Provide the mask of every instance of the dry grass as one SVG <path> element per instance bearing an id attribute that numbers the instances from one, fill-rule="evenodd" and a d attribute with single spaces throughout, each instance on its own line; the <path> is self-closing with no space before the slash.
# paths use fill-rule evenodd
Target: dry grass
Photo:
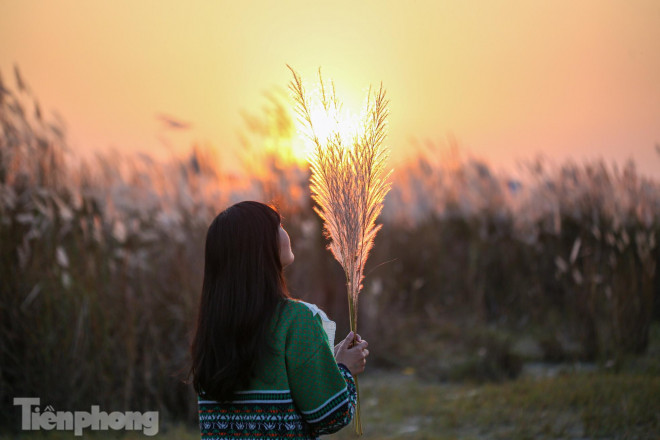
<path id="1" fill-rule="evenodd" d="M 329 248 L 344 270 L 347 279 L 349 300 L 353 305 L 351 316 L 351 329 L 355 330 L 357 323 L 357 302 L 364 275 L 364 269 L 376 235 L 380 228 L 376 221 L 383 208 L 383 202 L 390 188 L 388 180 L 391 173 L 386 168 L 388 152 L 383 143 L 386 137 L 387 103 L 383 86 L 372 97 L 370 92 L 361 132 L 355 134 L 351 146 L 343 145 L 342 135 L 339 129 L 332 131 L 325 140 L 319 139 L 314 129 L 309 102 L 304 90 L 300 76 L 292 69 L 294 79 L 291 84 L 297 104 L 297 112 L 309 128 L 309 136 L 315 147 L 309 160 L 311 172 L 310 187 L 312 197 L 317 204 L 314 209 L 324 223 L 326 237 L 330 240 Z M 333 85 L 331 94 L 327 96 L 326 87 L 319 71 L 319 78 L 322 92 L 320 104 L 331 119 L 341 105 L 336 96 Z"/>

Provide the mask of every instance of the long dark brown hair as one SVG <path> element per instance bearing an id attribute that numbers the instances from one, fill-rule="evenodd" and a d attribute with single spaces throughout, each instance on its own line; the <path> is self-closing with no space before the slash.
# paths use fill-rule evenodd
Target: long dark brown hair
<path id="1" fill-rule="evenodd" d="M 246 201 L 234 205 L 221 212 L 212 222 L 206 235 L 204 276 L 196 332 L 191 346 L 193 386 L 198 393 L 215 400 L 230 400 L 234 392 L 248 385 L 260 363 L 270 351 L 269 338 L 270 323 L 278 304 L 288 297 L 280 259 L 278 238 L 281 218 L 276 210 L 260 202 Z"/>

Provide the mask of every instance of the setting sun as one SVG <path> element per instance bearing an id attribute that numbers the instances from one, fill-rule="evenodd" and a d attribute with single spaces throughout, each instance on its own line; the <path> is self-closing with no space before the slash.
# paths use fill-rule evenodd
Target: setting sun
<path id="1" fill-rule="evenodd" d="M 341 107 L 337 109 L 331 106 L 326 109 L 320 103 L 311 108 L 311 117 L 316 136 L 323 142 L 338 135 L 344 145 L 349 144 L 352 140 L 358 128 L 359 115 L 347 111 Z"/>
<path id="2" fill-rule="evenodd" d="M 348 147 L 353 143 L 358 135 L 366 113 L 366 107 L 356 112 L 353 105 L 346 105 L 344 101 L 344 93 L 340 98 L 336 94 L 335 83 L 331 80 L 324 80 L 319 71 L 319 84 L 310 95 L 309 99 L 306 103 L 308 113 L 304 116 L 299 114 L 296 123 L 301 143 L 294 139 L 292 144 L 296 145 L 292 150 L 298 160 L 307 161 L 315 149 L 317 140 L 321 145 L 326 145 L 330 142 L 338 141 L 341 146 Z M 357 102 L 354 98 L 348 102 L 350 103 Z M 310 121 L 302 120 L 309 117 Z"/>
<path id="3" fill-rule="evenodd" d="M 316 105 L 311 110 L 311 117 L 314 128 L 314 133 L 324 145 L 328 140 L 333 139 L 338 135 L 341 140 L 341 145 L 348 147 L 353 143 L 355 135 L 357 134 L 361 120 L 360 116 L 353 113 L 342 111 L 337 112 L 329 109 L 326 111 L 322 105 Z M 284 161 L 292 161 L 301 165 L 307 163 L 316 146 L 313 141 L 309 136 L 309 130 L 297 122 L 298 132 L 298 136 L 294 137 L 289 143 L 281 144 L 276 152 Z"/>

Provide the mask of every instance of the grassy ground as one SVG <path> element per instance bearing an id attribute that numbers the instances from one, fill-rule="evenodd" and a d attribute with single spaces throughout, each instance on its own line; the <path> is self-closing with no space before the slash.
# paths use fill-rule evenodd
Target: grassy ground
<path id="1" fill-rule="evenodd" d="M 433 384 L 423 382 L 411 376 L 388 372 L 377 372 L 363 377 L 361 384 L 362 415 L 365 439 L 475 439 L 608 438 L 652 439 L 660 430 L 660 376 L 640 373 L 609 373 L 597 372 L 570 374 L 541 379 L 528 378 L 510 382 L 477 386 Z M 199 439 L 196 429 L 182 426 L 168 427 L 166 423 L 157 437 L 167 439 Z M 19 439 L 64 439 L 73 437 L 71 433 L 40 433 L 21 435 Z M 146 438 L 140 434 L 113 435 L 106 433 L 93 438 L 120 438 L 124 440 Z M 339 439 L 355 438 L 351 425 L 334 436 Z"/>
<path id="2" fill-rule="evenodd" d="M 653 433 L 660 432 L 660 377 L 640 374 L 582 373 L 542 379 L 527 378 L 511 382 L 478 386 L 430 384 L 400 375 L 387 374 L 363 380 L 362 392 L 364 437 L 368 439 L 391 438 L 422 439 L 525 439 L 548 438 L 653 438 Z M 337 437 L 343 439 L 353 438 L 351 429 L 344 429 Z"/>
<path id="3" fill-rule="evenodd" d="M 586 371 L 568 366 L 563 370 L 550 369 L 551 377 L 525 375 L 517 380 L 480 385 L 442 383 L 425 381 L 412 374 L 412 370 L 401 372 L 371 370 L 360 379 L 364 439 L 578 439 L 593 438 L 616 439 L 656 439 L 660 430 L 660 326 L 653 329 L 653 345 L 644 357 L 623 360 L 618 364 Z M 174 440 L 199 439 L 196 427 L 173 424 L 161 419 L 158 438 Z M 39 431 L 16 436 L 0 435 L 0 440 L 13 439 L 41 439 L 54 440 L 74 438 L 72 433 Z M 140 433 L 121 432 L 85 433 L 85 437 L 129 440 L 147 438 Z M 356 439 L 352 424 L 330 438 L 343 439 Z"/>

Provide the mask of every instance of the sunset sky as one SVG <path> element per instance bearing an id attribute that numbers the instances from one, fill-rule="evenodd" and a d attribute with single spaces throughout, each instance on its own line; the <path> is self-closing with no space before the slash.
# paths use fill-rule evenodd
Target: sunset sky
<path id="1" fill-rule="evenodd" d="M 219 146 L 229 165 L 239 143 L 235 132 L 243 126 L 240 111 L 259 113 L 266 91 L 286 87 L 291 76 L 285 64 L 290 64 L 311 82 L 319 65 L 336 82 L 337 92 L 350 106 L 358 106 L 368 85 L 383 82 L 391 101 L 390 142 L 395 160 L 403 158 L 411 149 L 412 141 L 444 143 L 452 135 L 467 153 L 486 159 L 497 166 L 512 167 L 519 159 L 529 159 L 541 153 L 557 161 L 601 157 L 610 162 L 633 158 L 643 173 L 660 177 L 660 156 L 654 146 L 660 143 L 660 1 L 656 0 L 505 0 L 347 1 L 319 2 L 306 0 L 189 2 L 156 0 L 110 2 L 6 0 L 0 2 L 0 72 L 5 82 L 13 86 L 13 65 L 17 66 L 44 108 L 57 110 L 67 123 L 70 142 L 78 150 L 139 150 L 159 155 L 186 150 L 193 141 Z M 191 124 L 188 130 L 169 130 L 157 116 L 163 114 Z"/>

